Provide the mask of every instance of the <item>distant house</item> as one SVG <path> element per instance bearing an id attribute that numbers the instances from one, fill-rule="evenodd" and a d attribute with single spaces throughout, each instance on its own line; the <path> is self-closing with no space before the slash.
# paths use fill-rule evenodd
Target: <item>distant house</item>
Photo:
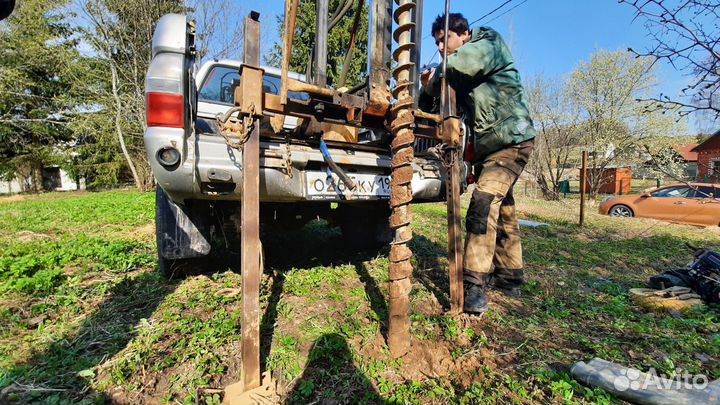
<path id="1" fill-rule="evenodd" d="M 704 182 L 720 182 L 720 130 L 711 135 L 711 137 L 691 150 L 698 154 L 697 163 L 698 170 L 697 181 Z"/>
<path id="2" fill-rule="evenodd" d="M 698 175 L 698 152 L 693 150 L 700 144 L 690 144 L 686 145 L 680 145 L 672 147 L 682 160 L 684 165 L 685 173 L 686 177 L 690 179 L 695 179 Z"/>
<path id="3" fill-rule="evenodd" d="M 60 191 L 85 190 L 85 179 L 73 179 L 63 170 L 57 166 L 43 167 L 42 178 L 42 184 L 41 189 L 47 191 Z M 33 189 L 33 179 L 29 177 L 24 179 L 19 177 L 11 181 L 0 181 L 0 194 L 6 194 L 24 192 L 29 191 Z"/>

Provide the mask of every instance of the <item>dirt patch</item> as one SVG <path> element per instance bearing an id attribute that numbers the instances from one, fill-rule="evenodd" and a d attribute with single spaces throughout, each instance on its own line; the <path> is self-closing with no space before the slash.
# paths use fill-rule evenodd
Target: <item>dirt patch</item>
<path id="1" fill-rule="evenodd" d="M 0 197 L 0 204 L 17 202 L 22 201 L 26 198 L 25 197 L 21 195 L 12 195 L 10 196 Z"/>
<path id="2" fill-rule="evenodd" d="M 483 347 L 471 348 L 470 342 L 456 342 L 421 340 L 413 339 L 410 350 L 402 359 L 403 364 L 399 374 L 402 380 L 409 381 L 421 381 L 438 378 L 442 379 L 451 377 L 467 388 L 474 382 L 482 380 L 484 374 L 483 369 L 487 367 L 492 370 L 514 362 L 518 359 L 515 353 L 498 353 L 493 347 Z M 456 349 L 467 349 L 463 354 L 454 354 Z"/>
<path id="3" fill-rule="evenodd" d="M 31 232 L 33 231 L 21 231 L 16 234 L 17 240 L 24 243 L 32 242 L 32 241 L 45 239 L 50 240 L 55 240 L 52 236 L 46 234 Z"/>
<path id="4" fill-rule="evenodd" d="M 403 366 L 401 370 L 401 374 L 405 379 L 419 381 L 429 378 L 442 378 L 447 376 L 456 367 L 451 356 L 451 348 L 446 342 L 428 341 L 413 340 L 409 351 L 403 359 Z"/>
<path id="5" fill-rule="evenodd" d="M 421 314 L 425 316 L 440 316 L 443 312 L 443 307 L 434 293 L 433 293 L 428 297 L 419 303 L 415 303 L 413 308 L 413 312 Z"/>
<path id="6" fill-rule="evenodd" d="M 130 236 L 136 238 L 146 239 L 147 238 L 154 238 L 156 229 L 155 228 L 155 224 L 153 222 L 137 227 L 127 234 Z"/>

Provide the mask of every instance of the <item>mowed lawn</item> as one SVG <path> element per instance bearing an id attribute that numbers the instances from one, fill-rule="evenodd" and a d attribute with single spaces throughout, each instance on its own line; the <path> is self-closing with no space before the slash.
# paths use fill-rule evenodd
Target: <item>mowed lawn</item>
<path id="1" fill-rule="evenodd" d="M 585 229 L 576 227 L 577 200 L 546 202 L 518 197 L 520 217 L 550 224 L 545 228 L 522 228 L 528 277 L 521 299 L 509 299 L 492 291 L 492 310 L 481 317 L 445 317 L 448 304 L 445 205 L 414 205 L 414 287 L 412 291 L 412 349 L 404 358 L 392 360 L 385 344 L 387 312 L 387 248 L 379 252 L 359 252 L 343 245 L 339 232 L 318 221 L 294 232 L 267 231 L 263 241 L 267 261 L 261 290 L 263 368 L 272 372 L 281 403 L 354 404 L 602 404 L 623 403 L 603 391 L 583 387 L 567 375 L 573 362 L 599 357 L 645 370 L 652 368 L 672 376 L 677 368 L 714 379 L 720 378 L 720 329 L 718 308 L 704 308 L 685 314 L 652 313 L 634 305 L 628 298 L 628 289 L 643 286 L 648 277 L 664 269 L 686 265 L 692 258 L 686 244 L 720 249 L 719 231 L 647 220 L 600 217 L 591 204 Z M 240 379 L 241 275 L 228 270 L 177 280 L 165 280 L 155 271 L 154 194 L 129 191 L 54 193 L 0 199 L 0 404 L 219 404 L 221 388 Z"/>

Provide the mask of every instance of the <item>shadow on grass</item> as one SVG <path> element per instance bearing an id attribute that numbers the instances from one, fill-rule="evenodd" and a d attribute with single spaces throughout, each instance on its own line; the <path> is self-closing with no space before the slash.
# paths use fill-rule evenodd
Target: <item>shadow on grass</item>
<path id="1" fill-rule="evenodd" d="M 672 235 L 643 235 L 625 238 L 610 229 L 581 229 L 570 223 L 552 222 L 549 228 L 523 228 L 523 243 L 528 266 L 528 278 L 533 281 L 520 300 L 508 299 L 498 293 L 491 296 L 502 309 L 498 313 L 503 322 L 488 321 L 497 330 L 488 334 L 498 347 L 509 354 L 498 360 L 498 367 L 516 369 L 520 373 L 527 373 L 529 361 L 539 364 L 549 359 L 568 367 L 580 356 L 597 356 L 628 364 L 645 364 L 628 353 L 641 353 L 648 359 L 654 355 L 654 341 L 660 341 L 676 363 L 686 368 L 692 368 L 695 339 L 702 339 L 703 346 L 712 346 L 713 334 L 688 314 L 688 320 L 670 320 L 666 317 L 650 317 L 636 310 L 627 297 L 628 289 L 641 283 L 659 268 L 683 265 L 691 257 L 685 246 L 686 238 Z M 302 376 L 296 381 L 286 404 L 321 403 L 330 398 L 339 403 L 384 403 L 368 378 L 352 364 L 352 356 L 344 337 L 328 333 L 315 342 Z M 417 233 L 411 243 L 417 262 L 414 276 L 445 308 L 449 307 L 446 250 L 431 239 L 439 235 Z M 649 328 L 660 331 L 655 340 L 649 342 L 643 329 L 609 326 L 609 319 L 625 319 L 628 323 L 647 322 Z M 333 242 L 333 236 L 322 245 L 336 251 L 331 255 L 313 263 L 335 264 L 334 257 L 344 263 L 348 262 L 347 252 L 342 250 L 341 240 Z M 362 274 L 362 261 L 353 260 L 369 295 L 377 281 L 369 274 Z M 559 333 L 551 338 L 534 336 L 526 332 L 530 324 L 544 332 Z M 703 372 L 714 376 L 717 372 L 717 362 L 712 361 Z M 377 294 L 379 307 L 386 305 L 382 294 Z M 685 347 L 677 347 L 674 341 L 684 341 Z M 530 338 L 530 348 L 520 349 Z"/>
<path id="2" fill-rule="evenodd" d="M 272 276 L 272 286 L 267 306 L 262 318 L 261 362 L 265 362 L 270 352 L 270 347 L 278 314 L 277 307 L 283 292 L 285 273 L 293 269 L 311 268 L 321 266 L 326 267 L 349 264 L 354 267 L 364 287 L 372 309 L 378 316 L 381 322 L 380 328 L 384 338 L 387 338 L 387 303 L 375 278 L 369 272 L 365 262 L 373 259 L 387 251 L 387 247 L 361 249 L 348 245 L 344 240 L 338 228 L 330 228 L 325 221 L 314 221 L 300 229 L 291 231 L 270 229 L 263 234 L 262 238 L 265 255 L 265 272 Z"/>
<path id="3" fill-rule="evenodd" d="M 102 393 L 92 392 L 88 380 L 95 376 L 95 368 L 116 355 L 137 335 L 136 327 L 142 320 L 150 317 L 165 296 L 173 292 L 179 282 L 166 280 L 154 272 L 145 272 L 133 277 L 126 277 L 109 289 L 108 297 L 82 324 L 76 331 L 51 343 L 47 349 L 33 353 L 30 360 L 4 372 L 3 386 L 7 384 L 0 399 L 0 404 L 25 404 L 98 403 L 102 404 L 115 403 L 113 399 Z M 112 376 L 118 378 L 130 376 Z"/>
<path id="4" fill-rule="evenodd" d="M 450 310 L 449 287 L 449 279 L 447 259 L 448 252 L 446 247 L 441 246 L 423 235 L 415 234 L 410 244 L 416 259 L 416 265 L 412 276 L 418 281 L 430 292 L 434 295 L 444 310 Z"/>
<path id="5" fill-rule="evenodd" d="M 389 246 L 382 246 L 364 249 L 353 246 L 345 242 L 338 228 L 331 228 L 323 221 L 314 221 L 301 229 L 293 231 L 270 231 L 263 234 L 263 244 L 266 255 L 265 266 L 266 273 L 272 274 L 273 281 L 268 305 L 262 320 L 264 338 L 261 353 L 261 359 L 266 359 L 269 352 L 274 326 L 277 319 L 277 305 L 280 299 L 285 272 L 292 269 L 349 264 L 354 267 L 364 287 L 372 309 L 381 321 L 380 328 L 383 337 L 387 340 L 387 322 L 388 311 L 386 299 L 382 292 L 377 280 L 370 272 L 366 262 L 387 254 Z M 445 268 L 437 257 L 447 256 L 446 249 L 422 235 L 415 235 L 411 243 L 412 250 L 416 252 L 417 260 L 438 269 Z M 447 272 L 431 272 L 416 273 L 415 277 L 430 291 L 434 294 L 442 305 L 449 308 Z"/>
<path id="6" fill-rule="evenodd" d="M 336 404 L 350 403 L 355 404 L 386 404 L 369 380 L 353 363 L 352 353 L 345 338 L 338 334 L 324 334 L 315 341 L 309 354 L 307 364 L 303 373 L 297 380 L 287 397 L 285 404 L 331 403 Z"/>
<path id="7" fill-rule="evenodd" d="M 263 318 L 263 339 L 261 343 L 261 361 L 265 362 L 270 353 L 274 327 L 278 317 L 277 306 L 283 293 L 284 275 L 289 270 L 323 266 L 352 265 L 363 285 L 372 310 L 379 316 L 381 334 L 387 340 L 387 323 L 388 311 L 386 299 L 380 288 L 381 282 L 367 262 L 387 253 L 387 247 L 361 250 L 346 244 L 339 230 L 328 227 L 324 222 L 312 223 L 300 230 L 288 232 L 264 234 L 263 243 L 266 254 L 266 271 L 273 279 L 270 297 Z M 332 333 L 321 336 L 312 346 L 304 371 L 286 397 L 286 404 L 325 403 L 324 400 L 333 399 L 335 403 L 353 403 L 382 404 L 386 403 L 376 391 L 365 374 L 354 366 L 351 351 L 345 338 L 339 334 Z M 421 283 L 449 308 L 447 272 L 442 270 L 447 266 L 440 259 L 448 254 L 444 248 L 423 235 L 416 235 L 411 243 L 419 262 L 432 263 L 433 271 L 425 271 L 419 279 Z"/>

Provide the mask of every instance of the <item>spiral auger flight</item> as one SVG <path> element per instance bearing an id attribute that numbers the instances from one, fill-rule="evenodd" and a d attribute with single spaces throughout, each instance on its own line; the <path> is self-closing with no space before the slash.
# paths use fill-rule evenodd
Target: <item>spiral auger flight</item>
<path id="1" fill-rule="evenodd" d="M 391 246 L 389 276 L 390 280 L 389 299 L 389 318 L 388 343 L 393 357 L 400 357 L 408 351 L 410 343 L 409 302 L 409 294 L 411 287 L 412 266 L 410 260 L 412 253 L 407 243 L 412 239 L 410 204 L 413 196 L 411 184 L 413 173 L 412 163 L 414 156 L 413 146 L 415 138 L 414 133 L 413 97 L 411 91 L 413 84 L 413 73 L 415 64 L 411 60 L 411 53 L 415 46 L 411 39 L 415 24 L 412 20 L 416 4 L 414 0 L 394 0 L 397 6 L 393 14 L 397 27 L 393 34 L 397 47 L 393 53 L 393 59 L 396 63 L 393 73 L 395 84 L 392 93 L 395 102 L 391 109 L 392 117 L 391 128 L 393 139 L 391 144 L 392 156 L 392 163 L 390 203 L 391 208 L 390 227 L 396 232 Z"/>

